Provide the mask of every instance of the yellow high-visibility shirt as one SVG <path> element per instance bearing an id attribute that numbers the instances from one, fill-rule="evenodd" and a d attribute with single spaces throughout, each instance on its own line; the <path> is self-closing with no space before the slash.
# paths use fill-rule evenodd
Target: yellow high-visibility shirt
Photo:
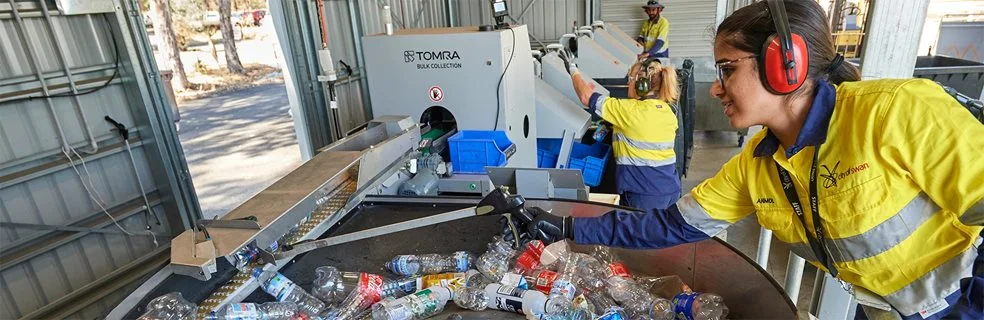
<path id="1" fill-rule="evenodd" d="M 755 214 L 762 226 L 773 231 L 776 238 L 789 244 L 792 251 L 824 271 L 808 242 L 806 230 L 814 230 L 809 204 L 809 180 L 816 144 L 820 142 L 818 174 L 819 209 L 827 248 L 841 279 L 880 295 L 902 314 L 908 315 L 935 310 L 946 296 L 959 290 L 959 280 L 970 276 L 984 222 L 984 126 L 935 83 L 922 79 L 888 79 L 844 83 L 835 87 L 821 81 L 812 107 L 796 144 L 787 152 L 766 129 L 751 139 L 748 147 L 729 161 L 716 176 L 702 183 L 678 204 L 686 223 L 711 236 L 746 216 Z M 778 176 L 777 163 L 790 173 L 804 212 L 807 228 L 800 222 L 784 192 Z"/>

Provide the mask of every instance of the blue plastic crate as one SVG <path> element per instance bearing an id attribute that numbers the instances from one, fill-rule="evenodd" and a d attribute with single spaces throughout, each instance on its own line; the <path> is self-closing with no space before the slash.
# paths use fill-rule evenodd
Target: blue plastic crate
<path id="1" fill-rule="evenodd" d="M 574 142 L 566 167 L 570 169 L 577 169 L 582 171 L 582 176 L 585 184 L 589 186 L 598 186 L 601 182 L 605 166 L 609 155 L 611 151 L 611 146 L 598 142 L 590 145 Z M 558 156 L 562 141 L 559 139 L 537 139 L 538 157 L 538 166 L 541 168 L 554 168 L 558 160 Z"/>
<path id="2" fill-rule="evenodd" d="M 561 139 L 537 139 L 537 158 L 538 168 L 555 168 L 557 163 L 559 150 L 562 142 Z"/>
<path id="3" fill-rule="evenodd" d="M 467 131 L 460 131 L 448 139 L 448 144 L 450 148 L 450 153 L 453 171 L 457 173 L 486 173 L 485 166 L 502 166 L 506 164 L 508 158 L 514 153 L 516 148 L 503 131 Z"/>

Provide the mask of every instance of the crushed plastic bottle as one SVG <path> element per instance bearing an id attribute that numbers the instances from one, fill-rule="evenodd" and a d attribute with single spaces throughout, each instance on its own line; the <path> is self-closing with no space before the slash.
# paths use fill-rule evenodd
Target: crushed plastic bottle
<path id="1" fill-rule="evenodd" d="M 236 269 L 243 271 L 248 269 L 247 268 L 252 262 L 256 261 L 259 254 L 259 250 L 253 245 L 251 244 L 246 246 L 240 250 L 236 252 L 235 257 L 235 265 Z"/>
<path id="2" fill-rule="evenodd" d="M 488 246 L 489 250 L 478 257 L 475 263 L 476 269 L 490 279 L 497 281 L 501 280 L 505 273 L 510 271 L 510 264 L 517 253 L 512 247 L 511 242 L 505 240 L 499 236 L 495 236 Z"/>
<path id="3" fill-rule="evenodd" d="M 724 303 L 723 298 L 718 295 L 710 293 L 690 292 L 681 292 L 674 297 L 672 303 L 678 319 L 685 320 L 713 320 L 724 319 L 727 315 L 729 311 Z"/>
<path id="4" fill-rule="evenodd" d="M 603 121 L 600 120 L 596 122 L 597 128 L 595 132 L 593 133 L 592 137 L 595 142 L 602 142 L 604 139 L 608 134 L 610 130 L 607 125 L 605 125 Z"/>
<path id="5" fill-rule="evenodd" d="M 631 278 L 632 276 L 625 265 L 609 247 L 603 246 L 596 246 L 592 254 L 593 257 L 603 264 L 606 278 L 613 276 L 619 276 L 625 278 Z"/>
<path id="6" fill-rule="evenodd" d="M 554 282 L 558 277 L 558 273 L 554 271 L 547 269 L 539 269 L 532 272 L 528 275 L 526 277 L 527 282 L 531 285 L 532 288 L 545 294 L 549 294 Z"/>
<path id="7" fill-rule="evenodd" d="M 386 280 L 380 275 L 361 272 L 342 272 L 331 266 L 323 266 L 315 269 L 316 278 L 313 283 L 311 294 L 326 303 L 329 307 L 334 308 L 350 295 L 353 291 L 358 290 L 364 295 L 377 296 L 381 299 L 387 297 L 394 297 L 398 298 L 417 290 L 413 278 L 393 280 Z M 378 302 L 377 298 L 372 303 Z"/>
<path id="8" fill-rule="evenodd" d="M 623 308 L 611 297 L 607 293 L 600 291 L 589 291 L 585 293 L 585 295 L 588 301 L 593 305 L 594 312 L 599 318 L 612 319 L 629 319 Z"/>
<path id="9" fill-rule="evenodd" d="M 561 257 L 557 278 L 553 280 L 546 307 L 549 314 L 554 315 L 568 312 L 574 309 L 572 301 L 576 295 L 577 291 L 575 284 L 578 268 L 579 256 L 575 254 L 570 253 Z"/>
<path id="10" fill-rule="evenodd" d="M 614 300 L 621 304 L 625 309 L 626 313 L 634 319 L 641 317 L 649 319 L 660 320 L 672 320 L 674 317 L 674 311 L 673 304 L 668 300 L 653 296 L 642 287 L 631 280 L 620 277 L 611 277 L 607 279 L 608 291 Z"/>
<path id="11" fill-rule="evenodd" d="M 414 293 L 398 299 L 387 299 L 375 304 L 372 308 L 372 316 L 374 320 L 409 320 L 424 319 L 439 314 L 444 310 L 444 306 L 452 299 L 453 294 L 450 289 L 438 286 L 434 286 Z"/>
<path id="12" fill-rule="evenodd" d="M 386 268 L 395 274 L 405 276 L 414 276 L 424 274 L 434 274 L 450 272 L 466 272 L 475 262 L 475 256 L 465 251 L 459 251 L 449 255 L 434 254 L 412 255 L 400 255 L 395 257 L 390 261 L 385 264 Z"/>
<path id="13" fill-rule="evenodd" d="M 253 275 L 260 283 L 264 291 L 273 296 L 280 302 L 291 302 L 296 304 L 299 310 L 309 316 L 314 317 L 326 309 L 325 303 L 311 295 L 298 285 L 275 270 L 273 265 L 268 264 L 263 268 L 254 268 Z"/>
<path id="14" fill-rule="evenodd" d="M 197 306 L 189 301 L 185 300 L 179 292 L 173 292 L 155 298 L 148 303 L 145 313 L 138 318 L 138 320 L 178 320 L 193 319 L 197 310 Z"/>
<path id="15" fill-rule="evenodd" d="M 231 304 L 218 311 L 213 311 L 204 317 L 205 320 L 246 320 L 250 319 L 265 320 L 293 320 L 298 311 L 296 304 L 289 302 L 269 302 L 264 304 L 246 303 L 241 303 Z"/>

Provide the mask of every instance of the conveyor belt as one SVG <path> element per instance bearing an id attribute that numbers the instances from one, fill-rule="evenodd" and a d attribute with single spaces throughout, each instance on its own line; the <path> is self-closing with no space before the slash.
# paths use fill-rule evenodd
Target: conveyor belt
<path id="1" fill-rule="evenodd" d="M 353 178 L 342 183 L 335 193 L 314 212 L 309 220 L 299 226 L 299 231 L 291 237 L 287 239 L 286 243 L 293 243 L 298 241 L 304 236 L 309 234 L 313 229 L 333 215 L 338 213 L 341 208 L 348 202 L 351 196 L 356 190 L 356 182 Z M 250 274 L 237 271 L 227 283 L 217 289 L 207 298 L 200 303 L 198 311 L 198 318 L 201 319 L 224 302 L 229 296 L 247 284 L 251 277 Z M 248 268 L 259 266 L 255 263 Z"/>

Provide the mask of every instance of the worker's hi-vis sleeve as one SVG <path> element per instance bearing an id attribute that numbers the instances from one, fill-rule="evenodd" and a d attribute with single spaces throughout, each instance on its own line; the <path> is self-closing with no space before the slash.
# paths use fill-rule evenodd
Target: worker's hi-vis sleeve
<path id="1" fill-rule="evenodd" d="M 895 158 L 916 184 L 939 206 L 960 215 L 960 221 L 969 226 L 984 226 L 984 125 L 979 122 L 962 106 L 932 81 L 915 78 L 902 85 L 910 90 L 897 90 L 889 107 L 885 108 L 878 122 L 883 133 L 881 141 L 884 155 Z"/>
<path id="2" fill-rule="evenodd" d="M 581 244 L 595 244 L 631 248 L 660 248 L 703 240 L 718 234 L 737 221 L 753 213 L 754 208 L 748 192 L 742 167 L 746 157 L 751 157 L 751 152 L 744 152 L 730 159 L 716 176 L 700 184 L 689 194 L 667 209 L 643 214 L 614 211 L 597 218 L 574 218 L 574 230 L 575 242 Z"/>
<path id="3" fill-rule="evenodd" d="M 686 210 L 683 216 L 689 224 L 711 236 L 718 234 L 732 224 L 754 213 L 755 209 L 747 185 L 754 182 L 748 181 L 746 172 L 752 157 L 754 148 L 747 148 L 730 159 L 715 176 L 701 183 L 692 190 L 693 202 L 691 210 Z"/>
<path id="4" fill-rule="evenodd" d="M 647 213 L 641 213 L 614 211 L 598 217 L 590 218 L 574 218 L 574 242 L 580 244 L 590 244 L 629 248 L 661 248 L 708 239 L 708 235 L 688 224 L 684 217 L 678 202 L 666 209 Z"/>
<path id="5" fill-rule="evenodd" d="M 624 103 L 618 99 L 613 98 L 597 93 L 593 93 L 589 99 L 589 111 L 615 126 L 623 126 L 628 123 L 625 108 Z"/>

